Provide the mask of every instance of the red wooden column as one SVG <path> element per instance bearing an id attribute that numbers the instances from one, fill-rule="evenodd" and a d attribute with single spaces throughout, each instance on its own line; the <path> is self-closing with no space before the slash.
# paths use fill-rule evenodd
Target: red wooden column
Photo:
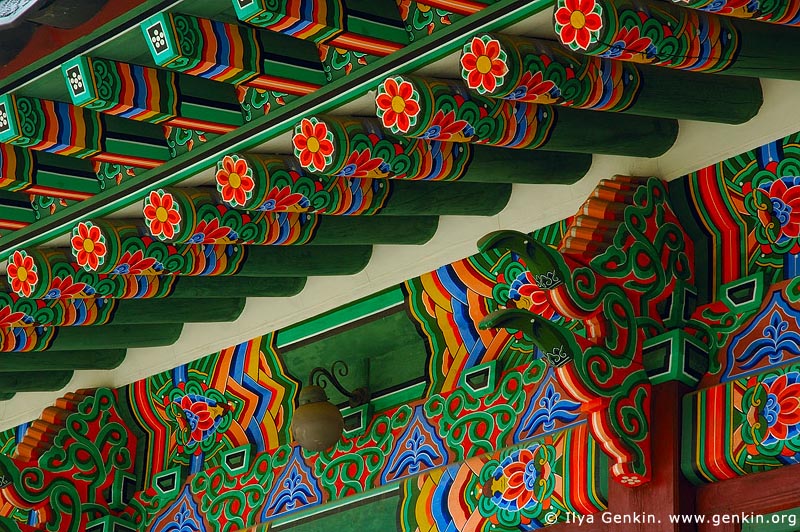
<path id="1" fill-rule="evenodd" d="M 797 480 L 800 476 L 800 464 L 783 467 L 762 473 L 749 475 L 702 486 L 697 489 L 697 512 L 708 515 L 767 514 L 800 507 L 800 485 Z M 699 532 L 740 532 L 740 525 L 721 525 L 717 527 L 709 524 L 699 527 Z"/>
<path id="2" fill-rule="evenodd" d="M 640 487 L 631 488 L 612 481 L 609 486 L 609 511 L 603 516 L 595 514 L 593 523 L 566 523 L 547 528 L 555 532 L 694 532 L 698 529 L 695 524 L 671 524 L 670 515 L 695 515 L 695 489 L 683 476 L 680 470 L 681 420 L 681 401 L 684 394 L 690 391 L 689 387 L 675 380 L 653 386 L 652 407 L 652 481 Z M 631 519 L 637 515 L 643 522 L 613 523 L 613 519 Z M 646 521 L 651 514 L 655 517 L 656 523 Z M 735 529 L 714 528 L 728 532 L 734 532 Z"/>

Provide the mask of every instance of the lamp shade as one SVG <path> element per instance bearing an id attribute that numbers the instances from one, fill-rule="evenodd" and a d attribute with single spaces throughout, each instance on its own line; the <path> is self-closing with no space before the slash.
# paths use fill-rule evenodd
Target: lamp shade
<path id="1" fill-rule="evenodd" d="M 341 438 L 344 428 L 344 422 L 341 413 L 337 407 L 329 402 L 323 389 L 313 385 L 307 385 L 301 391 L 299 397 L 299 407 L 295 410 L 291 423 L 291 431 L 294 438 L 302 448 L 317 452 L 326 450 L 334 446 Z"/>

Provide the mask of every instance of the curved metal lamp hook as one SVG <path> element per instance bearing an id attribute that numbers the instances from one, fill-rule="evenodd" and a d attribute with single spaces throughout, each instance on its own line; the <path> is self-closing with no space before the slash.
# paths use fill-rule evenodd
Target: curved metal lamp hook
<path id="1" fill-rule="evenodd" d="M 338 379 L 347 376 L 349 372 L 347 365 L 342 360 L 337 360 L 332 365 L 330 370 L 323 367 L 316 367 L 312 369 L 309 375 L 309 385 L 317 386 L 325 390 L 328 383 L 332 384 L 336 390 L 349 399 L 349 405 L 354 408 L 370 401 L 370 392 L 368 388 L 364 387 L 358 388 L 350 392 L 342 386 Z"/>

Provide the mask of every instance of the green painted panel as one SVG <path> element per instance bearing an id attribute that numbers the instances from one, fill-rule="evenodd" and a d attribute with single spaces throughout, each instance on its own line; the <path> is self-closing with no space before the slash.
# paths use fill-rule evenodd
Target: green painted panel
<path id="1" fill-rule="evenodd" d="M 397 306 L 383 313 L 379 313 L 317 335 L 279 350 L 290 373 L 302 383 L 308 382 L 308 375 L 314 367 L 321 366 L 329 369 L 334 361 L 343 360 L 349 367 L 349 374 L 340 379 L 344 387 L 350 390 L 367 385 L 374 394 L 423 379 L 426 371 L 427 350 L 425 342 L 407 315 L 403 306 Z M 410 393 L 419 395 L 423 391 L 421 387 L 413 387 L 406 393 L 396 394 L 395 403 L 399 404 L 415 398 L 406 396 Z M 326 390 L 331 401 L 336 404 L 344 402 L 346 398 L 329 385 Z"/>
<path id="2" fill-rule="evenodd" d="M 798 528 L 798 521 L 800 521 L 800 507 L 788 510 L 754 517 L 752 522 L 742 524 L 742 532 L 797 532 L 800 528 Z"/>
<path id="3" fill-rule="evenodd" d="M 285 524 L 277 523 L 270 528 L 271 532 L 289 531 L 299 532 L 361 531 L 365 532 L 392 531 L 397 530 L 397 522 L 398 506 L 400 502 L 400 494 L 395 490 L 389 495 L 378 498 L 374 498 L 339 507 L 314 515 L 289 522 Z"/>
<path id="4" fill-rule="evenodd" d="M 322 315 L 304 321 L 280 331 L 277 340 L 278 348 L 286 347 L 290 344 L 306 339 L 323 332 L 399 304 L 405 300 L 401 287 L 397 286 L 372 295 Z"/>

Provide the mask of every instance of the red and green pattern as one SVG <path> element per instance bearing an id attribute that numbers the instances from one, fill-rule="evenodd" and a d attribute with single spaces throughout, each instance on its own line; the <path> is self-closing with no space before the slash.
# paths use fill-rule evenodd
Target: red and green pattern
<path id="1" fill-rule="evenodd" d="M 748 0 L 671 0 L 681 7 L 687 7 L 721 15 L 776 24 L 792 26 L 800 26 L 800 0 L 762 0 L 758 1 Z"/>
<path id="2" fill-rule="evenodd" d="M 689 396 L 684 412 L 683 469 L 685 475 L 695 483 L 714 482 L 797 463 L 800 457 L 800 367 L 795 363 L 705 389 Z"/>
<path id="3" fill-rule="evenodd" d="M 633 105 L 640 90 L 642 81 L 638 68 L 631 63 L 598 58 L 573 53 L 551 41 L 528 39 L 497 34 L 478 34 L 465 44 L 461 56 L 462 75 L 468 87 L 488 96 L 539 104 L 553 104 L 576 108 L 618 112 L 626 110 Z M 502 63 L 506 73 L 499 77 L 490 72 L 483 74 L 489 64 L 495 65 Z M 487 54 L 490 43 L 494 54 L 498 57 L 493 60 Z"/>
<path id="4" fill-rule="evenodd" d="M 179 227 L 171 238 L 166 238 L 162 235 L 157 238 L 162 241 L 172 243 L 203 244 L 229 244 L 233 243 L 253 245 L 282 245 L 305 244 L 310 240 L 320 220 L 316 215 L 304 213 L 263 211 L 251 212 L 235 210 L 220 202 L 212 190 L 179 188 L 173 188 L 159 191 L 172 197 L 180 217 Z"/>
<path id="5" fill-rule="evenodd" d="M 102 275 L 86 271 L 75 262 L 69 249 L 53 248 L 37 249 L 15 251 L 9 259 L 9 264 L 15 267 L 8 270 L 6 291 L 25 298 L 40 299 L 110 298 L 119 299 L 131 299 L 165 297 L 172 289 L 174 278 L 169 276 L 139 275 Z M 141 259 L 135 252 L 129 261 L 129 271 L 147 272 L 146 269 L 136 269 Z M 104 267 L 108 266 L 108 262 L 104 262 Z"/>
<path id="6" fill-rule="evenodd" d="M 98 115 L 84 109 L 65 103 L 18 96 L 5 95 L 0 98 L 0 142 L 7 143 L 26 148 L 79 158 L 88 158 L 103 151 L 103 128 Z"/>
<path id="7" fill-rule="evenodd" d="M 557 0 L 554 18 L 555 31 L 560 41 L 572 50 L 605 58 L 651 64 L 677 69 L 711 73 L 725 70 L 734 62 L 740 46 L 739 30 L 731 23 L 731 19 L 685 9 L 663 2 L 644 0 Z"/>
<path id="8" fill-rule="evenodd" d="M 262 89 L 281 91 L 290 94 L 308 94 L 326 82 L 314 45 L 300 41 L 293 43 L 285 37 L 275 36 L 247 26 L 170 13 L 157 15 L 142 23 L 141 27 L 154 60 L 159 66 L 191 75 L 236 85 L 246 85 Z"/>
<path id="9" fill-rule="evenodd" d="M 384 204 L 389 194 L 389 186 L 382 180 L 313 175 L 307 174 L 293 156 L 262 156 L 254 154 L 231 154 L 223 157 L 217 164 L 216 187 L 222 202 L 232 208 L 253 211 L 288 212 L 303 212 L 336 215 L 367 215 L 376 213 Z"/>
<path id="10" fill-rule="evenodd" d="M 156 69 L 101 59 L 82 56 L 63 65 L 62 69 L 73 103 L 78 106 L 134 120 L 159 124 L 176 117 L 178 108 L 178 97 L 175 74 L 166 70 Z"/>
<path id="11" fill-rule="evenodd" d="M 447 468 L 427 473 L 403 483 L 400 516 L 400 529 L 404 531 L 420 530 L 464 532 L 501 530 L 523 530 L 555 524 L 578 515 L 590 515 L 606 509 L 606 459 L 591 436 L 586 425 L 580 425 L 550 437 L 489 455 L 472 458 Z"/>
<path id="12" fill-rule="evenodd" d="M 547 107 L 498 99 L 488 98 L 467 90 L 463 83 L 408 76 L 394 76 L 383 81 L 379 87 L 377 99 L 377 114 L 383 127 L 395 134 L 411 137 L 448 142 L 471 142 L 500 147 L 533 149 L 541 146 L 547 141 L 551 130 L 555 124 L 555 113 Z"/>
<path id="13" fill-rule="evenodd" d="M 22 298 L 14 294 L 0 293 L 0 328 L 4 329 L 12 327 L 17 328 L 36 326 L 77 326 L 102 325 L 110 322 L 117 303 L 113 300 L 89 298 L 79 299 L 58 299 L 50 300 Z"/>
<path id="14" fill-rule="evenodd" d="M 295 127 L 293 141 L 295 155 L 303 168 L 313 173 L 351 178 L 385 178 L 415 180 L 448 181 L 457 180 L 465 173 L 471 154 L 470 147 L 459 143 L 431 141 L 398 136 L 388 133 L 380 127 L 381 123 L 377 119 L 361 118 L 344 118 L 329 116 L 317 116 L 304 119 Z"/>
<path id="15" fill-rule="evenodd" d="M 89 222 L 96 230 L 98 240 L 102 240 L 105 253 L 102 261 L 84 263 L 82 267 L 85 271 L 100 274 L 134 275 L 193 275 L 210 276 L 235 274 L 244 262 L 247 250 L 242 246 L 228 244 L 210 245 L 176 245 L 164 243 L 158 238 L 149 234 L 145 226 L 131 221 L 99 219 Z M 81 254 L 85 252 L 85 245 L 78 245 L 73 238 L 72 254 L 76 261 L 80 260 Z M 172 198 L 167 192 L 160 196 L 154 192 L 157 197 Z M 150 233 L 155 233 L 150 225 Z"/>

